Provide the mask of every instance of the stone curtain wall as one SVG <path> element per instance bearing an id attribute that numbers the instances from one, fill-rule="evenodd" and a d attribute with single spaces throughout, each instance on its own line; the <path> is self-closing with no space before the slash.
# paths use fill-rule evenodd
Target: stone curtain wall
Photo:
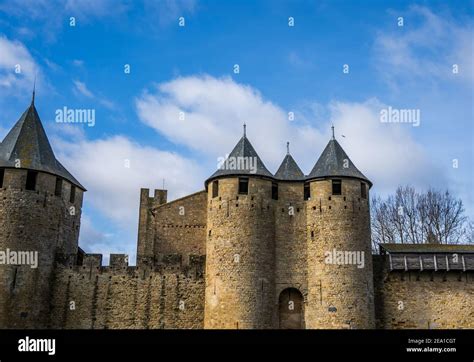
<path id="1" fill-rule="evenodd" d="M 154 256 L 163 255 L 178 254 L 182 256 L 183 260 L 183 264 L 188 264 L 190 255 L 205 255 L 207 212 L 206 207 L 207 193 L 203 191 L 196 193 L 160 206 L 154 209 L 154 226 L 155 230 L 154 245 Z"/>
<path id="2" fill-rule="evenodd" d="M 385 329 L 430 328 L 443 328 L 447 329 L 474 328 L 474 272 L 470 271 L 465 272 L 459 271 L 396 271 L 388 272 L 388 256 L 374 256 L 375 298 L 377 328 Z"/>
<path id="3" fill-rule="evenodd" d="M 145 263 L 158 263 L 171 255 L 179 257 L 184 265 L 189 264 L 190 256 L 195 255 L 205 255 L 207 211 L 206 207 L 207 193 L 203 191 L 166 203 L 166 191 L 160 190 L 155 190 L 155 197 L 148 198 L 148 189 L 142 189 L 141 196 L 138 251 L 138 265 Z"/>
<path id="4" fill-rule="evenodd" d="M 203 328 L 204 306 L 204 292 L 203 263 L 198 263 L 185 268 L 178 265 L 164 265 L 159 268 L 150 268 L 130 267 L 124 262 L 114 262 L 111 255 L 111 267 L 100 267 L 101 256 L 87 255 L 83 266 L 61 266 L 56 270 L 55 286 L 51 306 L 51 328 L 108 329 L 182 329 Z"/>

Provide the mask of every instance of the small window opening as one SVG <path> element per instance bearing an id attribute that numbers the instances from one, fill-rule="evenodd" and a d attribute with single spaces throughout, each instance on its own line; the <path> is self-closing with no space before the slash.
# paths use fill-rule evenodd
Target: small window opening
<path id="1" fill-rule="evenodd" d="M 366 199 L 367 197 L 367 191 L 366 184 L 363 182 L 361 182 L 361 198 Z"/>
<path id="2" fill-rule="evenodd" d="M 278 200 L 278 183 L 272 183 L 272 199 L 274 200 Z"/>
<path id="3" fill-rule="evenodd" d="M 309 200 L 311 196 L 310 191 L 310 185 L 309 183 L 305 183 L 304 186 L 304 200 Z"/>
<path id="4" fill-rule="evenodd" d="M 342 191 L 341 184 L 341 180 L 332 180 L 332 194 L 335 195 L 341 195 Z"/>
<path id="5" fill-rule="evenodd" d="M 76 192 L 76 187 L 73 185 L 71 185 L 70 199 L 70 203 L 74 203 L 75 202 Z"/>
<path id="6" fill-rule="evenodd" d="M 58 177 L 59 178 L 56 178 L 55 192 L 55 196 L 57 196 L 61 197 L 62 195 L 62 179 Z"/>
<path id="7" fill-rule="evenodd" d="M 33 192 L 36 188 L 37 178 L 38 172 L 29 170 L 28 172 L 27 170 L 26 189 L 29 190 L 33 190 Z"/>
<path id="8" fill-rule="evenodd" d="M 214 198 L 218 196 L 219 190 L 219 182 L 220 181 L 216 180 L 214 182 L 213 180 L 212 187 L 212 198 Z"/>
<path id="9" fill-rule="evenodd" d="M 238 193 L 241 194 L 248 194 L 248 187 L 249 179 L 247 178 L 239 178 L 239 188 Z"/>

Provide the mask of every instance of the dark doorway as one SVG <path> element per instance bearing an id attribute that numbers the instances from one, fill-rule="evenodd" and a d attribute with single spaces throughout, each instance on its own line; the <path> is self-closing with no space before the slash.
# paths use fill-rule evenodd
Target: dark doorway
<path id="1" fill-rule="evenodd" d="M 301 329 L 305 328 L 304 319 L 304 302 L 303 297 L 300 291 L 294 288 L 287 288 L 280 293 L 279 300 L 279 329 Z"/>

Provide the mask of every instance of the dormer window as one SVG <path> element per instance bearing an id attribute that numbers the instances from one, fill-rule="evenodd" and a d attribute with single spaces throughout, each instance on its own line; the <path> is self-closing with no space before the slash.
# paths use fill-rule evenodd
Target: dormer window
<path id="1" fill-rule="evenodd" d="M 332 195 L 341 195 L 342 193 L 342 189 L 341 180 L 332 180 Z"/>

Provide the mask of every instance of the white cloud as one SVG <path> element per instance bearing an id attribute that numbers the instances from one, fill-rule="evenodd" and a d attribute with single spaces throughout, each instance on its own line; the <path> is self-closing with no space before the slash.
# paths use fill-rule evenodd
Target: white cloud
<path id="1" fill-rule="evenodd" d="M 242 134 L 243 122 L 248 125 L 247 130 L 249 137 L 255 139 L 265 134 L 265 142 L 254 142 L 254 147 L 269 164 L 274 165 L 279 162 L 284 154 L 286 138 L 289 134 L 289 124 L 286 120 L 286 112 L 279 107 L 263 99 L 257 90 L 234 82 L 231 78 L 214 78 L 209 76 L 180 78 L 157 86 L 156 94 L 146 92 L 136 100 L 137 112 L 142 121 L 176 143 L 185 145 L 215 159 L 228 153 L 235 144 Z M 180 112 L 184 112 L 184 119 L 180 121 Z"/>
<path id="2" fill-rule="evenodd" d="M 423 146 L 415 141 L 411 134 L 417 129 L 406 123 L 380 123 L 380 111 L 388 107 L 375 99 L 361 103 L 353 103 L 335 102 L 330 105 L 331 115 L 337 134 L 344 134 L 346 137 L 338 137 L 339 142 L 356 166 L 370 179 L 374 182 L 377 192 L 392 193 L 398 185 L 404 185 L 409 184 L 422 189 L 432 186 L 446 185 L 446 178 L 435 162 L 425 150 Z"/>
<path id="3" fill-rule="evenodd" d="M 78 16 L 82 19 L 85 19 L 89 17 L 101 17 L 112 16 L 126 12 L 129 8 L 129 3 L 122 1 L 118 2 L 114 0 L 67 0 L 64 6 L 65 11 L 73 16 Z"/>
<path id="4" fill-rule="evenodd" d="M 66 20 L 70 16 L 74 16 L 84 21 L 99 17 L 112 16 L 125 12 L 128 8 L 128 2 L 118 2 L 114 0 L 22 0 L 10 0 L 0 4 L 0 10 L 10 15 L 20 17 L 46 21 L 50 24 L 52 23 L 59 24 L 64 21 L 66 13 L 67 15 Z M 58 18 L 58 14 L 63 17 Z"/>
<path id="5" fill-rule="evenodd" d="M 28 22 L 32 28 L 32 22 L 36 22 L 35 27 L 41 29 L 41 31 L 29 32 L 25 32 L 24 27 L 16 28 L 12 24 L 8 24 L 17 35 L 23 38 L 41 37 L 50 42 L 54 41 L 61 32 L 61 27 L 68 26 L 70 17 L 75 17 L 77 25 L 82 26 L 99 18 L 116 18 L 127 12 L 130 3 L 127 1 L 103 0 L 11 0 L 0 2 L 0 12 L 7 14 L 10 17 L 14 17 L 20 19 L 21 23 Z"/>
<path id="6" fill-rule="evenodd" d="M 19 94 L 26 90 L 31 91 L 34 83 L 35 75 L 39 70 L 39 67 L 28 50 L 21 42 L 10 40 L 6 37 L 0 35 L 0 90 L 2 95 L 11 94 Z"/>
<path id="7" fill-rule="evenodd" d="M 54 143 L 58 158 L 77 178 L 88 190 L 85 201 L 114 222 L 130 224 L 136 229 L 137 222 L 140 188 L 161 188 L 164 178 L 166 187 L 169 191 L 170 198 L 175 198 L 197 191 L 203 187 L 204 176 L 196 163 L 177 154 L 150 147 L 141 146 L 122 136 L 114 136 L 109 138 L 96 140 L 89 140 L 77 135 L 70 140 L 58 137 L 54 138 Z M 68 136 L 73 135 L 68 131 Z"/>
<path id="8" fill-rule="evenodd" d="M 116 105 L 111 101 L 103 97 L 95 95 L 87 86 L 86 83 L 76 80 L 74 80 L 73 83 L 74 85 L 72 90 L 75 95 L 81 95 L 87 98 L 94 99 L 100 104 L 105 107 L 109 109 L 113 109 Z"/>
<path id="9" fill-rule="evenodd" d="M 113 253 L 124 253 L 129 255 L 132 264 L 136 256 L 140 188 L 149 188 L 151 193 L 156 189 L 161 189 L 164 179 L 169 201 L 203 189 L 206 176 L 196 162 L 187 159 L 177 154 L 150 147 L 140 146 L 124 136 L 114 136 L 106 139 L 90 140 L 86 139 L 82 131 L 76 131 L 74 126 L 69 126 L 51 138 L 57 157 L 62 163 L 88 190 L 85 194 L 84 204 L 89 213 L 83 215 L 80 237 L 80 246 L 88 252 L 104 254 L 104 262 L 108 263 L 108 254 Z M 105 225 L 114 232 L 107 233 L 101 230 Z"/>
<path id="10" fill-rule="evenodd" d="M 174 21 L 177 22 L 179 17 L 183 16 L 184 17 L 188 14 L 192 14 L 196 10 L 197 6 L 197 0 L 172 0 L 174 1 L 166 0 L 159 1 L 153 0 L 144 0 L 144 11 L 149 15 L 149 19 L 156 23 L 157 18 L 160 25 L 166 25 Z"/>
<path id="11" fill-rule="evenodd" d="M 0 3 L 0 11 L 23 21 L 27 19 L 41 23 L 41 32 L 30 32 L 26 33 L 24 28 L 13 28 L 19 36 L 30 38 L 34 36 L 42 36 L 48 41 L 54 41 L 64 26 L 68 26 L 70 17 L 75 17 L 77 26 L 83 26 L 99 19 L 103 20 L 110 19 L 118 23 L 124 20 L 127 15 L 138 7 L 142 8 L 144 15 L 138 22 L 142 25 L 136 29 L 141 32 L 145 26 L 148 32 L 158 25 L 163 26 L 178 20 L 179 16 L 186 16 L 193 13 L 197 7 L 197 0 L 145 0 L 140 2 L 131 0 L 120 1 L 112 0 L 8 0 Z"/>
<path id="12" fill-rule="evenodd" d="M 195 77 L 178 78 L 158 85 L 155 93 L 146 92 L 136 100 L 137 111 L 141 120 L 174 142 L 198 151 L 211 160 L 230 152 L 242 133 L 242 124 L 244 120 L 248 125 L 246 133 L 264 162 L 271 171 L 275 172 L 284 156 L 286 140 L 290 140 L 292 153 L 305 173 L 309 172 L 330 138 L 330 126 L 333 122 L 338 132 L 347 138 L 338 137 L 339 141 L 359 169 L 370 178 L 380 190 L 394 190 L 398 184 L 407 183 L 425 186 L 439 178 L 434 178 L 439 172 L 421 145 L 416 143 L 412 137 L 413 127 L 406 124 L 388 124 L 380 122 L 380 110 L 386 107 L 376 99 L 361 103 L 334 102 L 325 107 L 327 111 L 322 112 L 318 104 L 318 113 L 325 113 L 329 117 L 323 122 L 316 123 L 306 120 L 288 121 L 287 111 L 263 98 L 261 94 L 252 87 L 236 83 L 231 78 Z M 179 119 L 179 111 L 185 112 L 184 120 Z"/>
<path id="13" fill-rule="evenodd" d="M 73 65 L 80 68 L 84 66 L 84 61 L 82 60 L 76 59 L 75 58 L 72 62 Z"/>
<path id="14" fill-rule="evenodd" d="M 73 81 L 74 85 L 73 91 L 77 94 L 81 94 L 86 97 L 89 98 L 93 98 L 94 96 L 90 90 L 87 87 L 85 83 L 77 80 L 75 80 Z"/>
<path id="15" fill-rule="evenodd" d="M 311 62 L 303 57 L 301 54 L 295 51 L 290 51 L 287 58 L 290 65 L 294 67 L 301 68 L 305 68 L 311 65 Z"/>
<path id="16" fill-rule="evenodd" d="M 87 253 L 96 253 L 103 254 L 103 264 L 108 266 L 110 258 L 110 254 L 125 254 L 129 255 L 129 259 L 132 263 L 136 258 L 136 244 L 131 240 L 125 240 L 118 237 L 114 234 L 105 233 L 97 229 L 94 224 L 93 217 L 83 213 L 81 219 L 80 241 L 79 246 Z"/>
<path id="17" fill-rule="evenodd" d="M 451 18 L 449 14 L 436 14 L 426 7 L 416 5 L 410 7 L 408 11 L 396 13 L 392 11 L 395 24 L 399 16 L 404 16 L 404 25 L 391 32 L 379 32 L 375 41 L 375 53 L 378 69 L 388 82 L 395 86 L 400 79 L 411 79 L 415 82 L 421 79 L 436 81 L 441 80 L 460 80 L 472 83 L 474 79 L 474 65 L 472 61 L 473 48 L 472 37 L 472 21 L 463 26 Z M 457 64 L 459 68 L 459 75 L 452 74 L 453 64 Z"/>

